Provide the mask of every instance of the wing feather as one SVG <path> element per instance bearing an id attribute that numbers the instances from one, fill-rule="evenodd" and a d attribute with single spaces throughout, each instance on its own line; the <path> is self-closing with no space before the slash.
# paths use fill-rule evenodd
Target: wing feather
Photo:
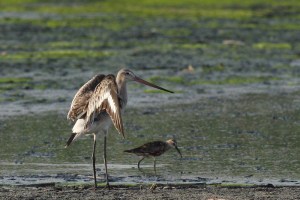
<path id="1" fill-rule="evenodd" d="M 91 97 L 97 85 L 104 79 L 105 75 L 100 74 L 95 76 L 81 87 L 75 95 L 72 101 L 69 112 L 68 111 L 67 119 L 74 121 L 82 117 L 86 114 L 86 110 L 88 105 L 89 100 Z"/>
<path id="2" fill-rule="evenodd" d="M 153 155 L 157 156 L 163 154 L 161 153 L 165 152 L 166 144 L 164 142 L 160 141 L 154 141 L 142 145 L 142 146 L 133 149 L 127 150 L 125 150 L 125 152 L 132 153 L 134 153 L 138 155 Z"/>
<path id="3" fill-rule="evenodd" d="M 118 89 L 117 85 L 115 81 L 115 76 L 113 75 L 107 75 L 95 89 L 90 99 L 88 104 L 87 111 L 85 129 L 88 130 L 93 123 L 95 116 L 96 116 L 101 113 L 99 112 L 105 111 L 108 113 L 115 127 L 118 131 L 118 132 L 124 136 L 124 131 L 121 114 L 121 110 L 118 95 Z"/>

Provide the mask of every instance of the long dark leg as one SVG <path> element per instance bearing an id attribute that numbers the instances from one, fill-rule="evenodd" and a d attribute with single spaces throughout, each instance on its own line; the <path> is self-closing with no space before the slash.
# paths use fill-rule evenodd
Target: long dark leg
<path id="1" fill-rule="evenodd" d="M 105 133 L 104 140 L 104 162 L 105 166 L 106 180 L 106 187 L 109 188 L 109 183 L 108 176 L 107 165 L 106 150 L 106 141 L 107 137 Z"/>
<path id="2" fill-rule="evenodd" d="M 96 134 L 94 134 L 94 138 L 93 151 L 92 157 L 93 163 L 93 169 L 94 183 L 95 188 L 97 188 L 96 172 L 95 161 L 95 156 L 96 142 Z"/>
<path id="3" fill-rule="evenodd" d="M 140 167 L 140 165 L 141 161 L 146 157 L 143 157 L 138 163 L 138 169 L 141 170 Z"/>
<path id="4" fill-rule="evenodd" d="M 156 176 L 156 158 L 154 156 L 154 170 Z"/>

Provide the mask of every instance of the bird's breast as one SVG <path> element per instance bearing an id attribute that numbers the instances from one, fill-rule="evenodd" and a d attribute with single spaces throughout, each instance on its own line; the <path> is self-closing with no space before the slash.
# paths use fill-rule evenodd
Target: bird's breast
<path id="1" fill-rule="evenodd" d="M 85 119 L 78 119 L 72 129 L 73 133 L 96 133 L 102 130 L 106 131 L 107 130 L 108 130 L 112 123 L 110 116 L 105 112 L 100 112 L 94 119 L 94 120 L 92 124 L 89 129 L 90 130 L 85 130 L 85 123 L 86 123 Z"/>
<path id="2" fill-rule="evenodd" d="M 165 152 L 163 151 L 159 151 L 161 152 L 151 152 L 150 155 L 153 156 L 159 156 Z"/>

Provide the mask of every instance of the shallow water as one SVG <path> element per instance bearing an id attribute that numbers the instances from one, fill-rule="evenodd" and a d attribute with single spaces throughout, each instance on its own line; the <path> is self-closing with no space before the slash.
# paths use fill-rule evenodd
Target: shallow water
<path id="1" fill-rule="evenodd" d="M 112 128 L 108 140 L 108 152 L 109 172 L 112 182 L 191 182 L 220 183 L 220 182 L 265 184 L 270 183 L 277 185 L 295 185 L 300 184 L 300 162 L 299 157 L 300 149 L 299 118 L 300 118 L 298 93 L 278 93 L 274 94 L 247 94 L 229 97 L 224 96 L 204 98 L 195 103 L 189 104 L 175 104 L 171 106 L 158 107 L 128 108 L 124 115 L 126 139 L 124 139 Z M 0 184 L 26 184 L 50 182 L 92 182 L 92 167 L 90 158 L 92 149 L 92 137 L 86 136 L 77 141 L 65 150 L 64 145 L 70 133 L 71 125 L 61 113 L 50 112 L 45 114 L 20 116 L 2 120 L 0 129 L 1 133 L 1 163 L 0 167 L 1 173 Z M 136 164 L 139 159 L 137 156 L 123 153 L 123 150 L 132 148 L 153 140 L 166 140 L 172 137 L 176 138 L 183 155 L 182 160 L 175 150 L 171 150 L 157 159 L 157 176 L 154 175 L 152 159 L 145 159 L 141 165 L 143 172 L 139 171 Z M 97 164 L 99 180 L 103 180 L 102 137 L 98 137 L 97 156 Z"/>

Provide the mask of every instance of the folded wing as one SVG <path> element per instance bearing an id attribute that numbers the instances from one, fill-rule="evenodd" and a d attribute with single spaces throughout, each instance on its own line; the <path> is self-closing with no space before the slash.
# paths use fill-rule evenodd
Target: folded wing
<path id="1" fill-rule="evenodd" d="M 165 150 L 165 146 L 166 146 L 164 142 L 160 141 L 154 141 L 145 144 L 139 147 L 132 149 L 123 151 L 125 152 L 132 153 L 138 154 L 136 155 L 146 156 L 150 155 L 155 156 L 161 155 Z"/>
<path id="2" fill-rule="evenodd" d="M 115 76 L 113 75 L 107 75 L 97 86 L 89 99 L 88 105 L 87 107 L 86 120 L 85 129 L 88 130 L 93 123 L 95 117 L 101 112 L 106 111 L 109 115 L 115 127 L 118 131 L 118 132 L 124 136 L 124 132 L 122 120 L 121 115 L 120 104 L 118 96 L 118 88 L 115 80 Z"/>
<path id="3" fill-rule="evenodd" d="M 75 95 L 72 101 L 70 109 L 67 116 L 67 119 L 74 121 L 85 116 L 87 109 L 89 100 L 94 92 L 95 89 L 98 84 L 104 79 L 105 75 L 100 74 L 95 76 L 81 87 Z"/>

